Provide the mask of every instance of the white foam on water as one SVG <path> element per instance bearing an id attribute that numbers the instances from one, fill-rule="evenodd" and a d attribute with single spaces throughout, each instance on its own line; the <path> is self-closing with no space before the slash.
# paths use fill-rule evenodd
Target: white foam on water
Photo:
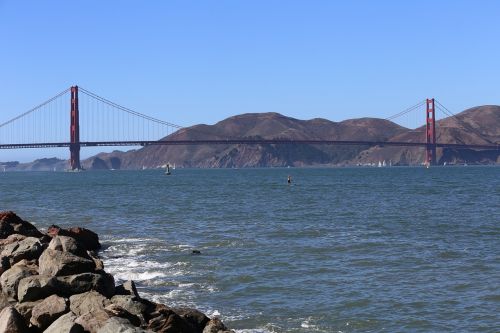
<path id="1" fill-rule="evenodd" d="M 118 244 L 129 243 L 133 243 L 135 244 L 143 242 L 148 242 L 155 241 L 159 242 L 161 241 L 160 239 L 148 238 L 104 238 L 104 242 L 107 243 L 114 243 Z"/>
<path id="2" fill-rule="evenodd" d="M 316 328 L 316 326 L 312 324 L 307 320 L 305 320 L 301 323 L 301 327 L 304 328 Z"/>
<path id="3" fill-rule="evenodd" d="M 147 272 L 139 273 L 129 272 L 125 272 L 123 273 L 115 273 L 115 277 L 120 280 L 126 281 L 129 280 L 140 282 L 166 277 L 166 275 L 160 272 Z"/>

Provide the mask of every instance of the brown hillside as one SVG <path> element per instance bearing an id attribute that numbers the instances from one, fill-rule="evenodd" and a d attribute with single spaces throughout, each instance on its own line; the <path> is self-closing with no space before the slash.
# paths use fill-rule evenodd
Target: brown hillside
<path id="1" fill-rule="evenodd" d="M 115 168 L 128 169 L 155 168 L 168 163 L 181 167 L 252 167 L 356 164 L 375 163 L 383 160 L 390 161 L 394 164 L 417 164 L 423 161 L 424 150 L 420 148 L 390 147 L 376 147 L 309 145 L 211 145 L 199 145 L 197 146 L 150 146 L 127 152 L 116 152 L 98 155 L 83 162 L 84 167 L 90 169 Z M 179 130 L 165 139 L 174 140 L 257 138 L 274 139 L 278 138 L 328 140 L 402 141 L 415 142 L 425 142 L 425 128 L 410 130 L 386 120 L 371 118 L 352 119 L 339 122 L 334 122 L 324 119 L 299 120 L 276 113 L 249 113 L 231 117 L 212 125 L 197 125 Z M 482 106 L 469 109 L 452 118 L 443 119 L 437 122 L 437 142 L 480 144 L 491 142 L 500 142 L 500 106 Z M 467 159 L 472 162 L 495 163 L 498 157 L 498 152 L 476 154 L 472 152 L 438 150 L 438 159 L 456 162 Z M 477 160 L 470 160 L 471 156 L 477 156 Z M 481 137 L 476 133 L 485 133 Z"/>

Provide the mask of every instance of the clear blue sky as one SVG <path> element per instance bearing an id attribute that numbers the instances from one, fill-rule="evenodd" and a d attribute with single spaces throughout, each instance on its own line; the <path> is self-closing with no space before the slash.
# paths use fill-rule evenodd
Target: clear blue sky
<path id="1" fill-rule="evenodd" d="M 500 52 L 500 1 L 318 1 L 233 0 L 193 1 L 46 1 L 0 0 L 0 123 L 25 111 L 70 86 L 76 84 L 140 112 L 184 126 L 202 123 L 212 124 L 229 116 L 247 112 L 277 112 L 300 119 L 320 117 L 335 121 L 364 116 L 385 118 L 427 97 L 436 97 L 454 112 L 481 104 L 499 104 Z M 0 151 L 0 161 L 51 155 L 67 158 L 66 150 L 32 152 Z"/>

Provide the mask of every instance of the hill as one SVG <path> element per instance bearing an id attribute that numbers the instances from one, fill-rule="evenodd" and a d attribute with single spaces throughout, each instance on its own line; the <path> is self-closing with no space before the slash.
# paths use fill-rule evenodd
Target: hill
<path id="1" fill-rule="evenodd" d="M 152 168 L 168 163 L 175 164 L 181 167 L 253 167 L 324 165 L 338 164 L 353 158 L 368 147 L 337 147 L 318 145 L 254 145 L 201 145 L 199 146 L 150 146 L 131 152 L 114 152 L 110 154 L 100 154 L 83 162 L 84 168 L 93 168 L 97 165 L 111 167 L 111 161 L 125 169 Z M 389 121 L 371 118 L 354 119 L 336 123 L 323 119 L 301 120 L 288 117 L 275 113 L 250 113 L 231 117 L 212 125 L 198 125 L 180 130 L 166 138 L 170 140 L 218 139 L 242 138 L 253 139 L 259 138 L 268 139 L 281 138 L 327 140 L 343 139 L 352 140 L 387 140 L 399 133 L 403 133 L 406 129 Z"/>
<path id="2" fill-rule="evenodd" d="M 350 165 L 375 163 L 385 160 L 396 165 L 419 164 L 424 160 L 424 150 L 420 148 L 308 145 L 200 145 L 196 146 L 150 146 L 126 152 L 102 153 L 82 162 L 85 169 L 128 169 L 155 168 L 168 163 L 181 167 L 227 168 L 228 167 L 260 167 Z M 212 125 L 200 124 L 180 130 L 162 140 L 230 139 L 239 138 L 254 139 L 258 138 L 269 139 L 287 138 L 291 139 L 332 140 L 399 141 L 418 142 L 424 141 L 425 131 L 424 127 L 411 130 L 386 120 L 374 118 L 363 118 L 334 122 L 324 119 L 299 120 L 276 113 L 249 113 L 231 117 Z M 481 106 L 469 109 L 453 117 L 443 119 L 437 122 L 437 142 L 480 144 L 500 142 L 500 106 Z M 446 162 L 451 163 L 500 163 L 498 151 L 475 151 L 444 149 L 438 149 L 437 156 L 440 163 Z"/>

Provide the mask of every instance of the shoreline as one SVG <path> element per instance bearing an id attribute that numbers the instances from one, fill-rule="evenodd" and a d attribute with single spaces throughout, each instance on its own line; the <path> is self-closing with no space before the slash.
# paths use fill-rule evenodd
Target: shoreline
<path id="1" fill-rule="evenodd" d="M 0 212 L 0 282 L 1 286 L 0 299 L 0 332 L 31 332 L 35 333 L 80 332 L 98 333 L 129 332 L 229 333 L 235 331 L 230 330 L 216 317 L 210 318 L 197 309 L 182 307 L 171 307 L 142 298 L 138 293 L 134 282 L 130 280 L 115 286 L 115 277 L 105 271 L 105 265 L 98 255 L 101 246 L 98 235 L 91 230 L 79 227 L 64 229 L 52 224 L 44 234 L 31 224 L 10 211 Z"/>

